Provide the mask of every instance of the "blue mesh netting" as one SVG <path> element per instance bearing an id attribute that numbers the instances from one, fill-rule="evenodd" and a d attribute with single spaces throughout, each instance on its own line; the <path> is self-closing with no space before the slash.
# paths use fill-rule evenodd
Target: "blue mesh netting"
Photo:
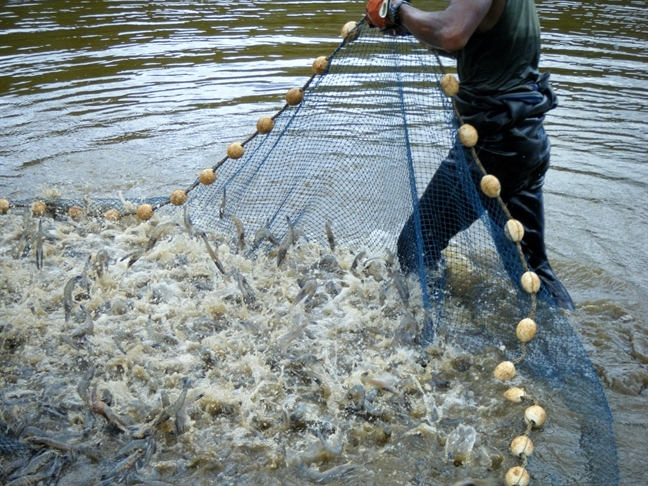
<path id="1" fill-rule="evenodd" d="M 371 250 L 388 249 L 395 252 L 397 236 L 434 173 L 456 142 L 457 124 L 450 99 L 438 88 L 442 70 L 435 55 L 410 37 L 389 38 L 361 24 L 357 40 L 347 39 L 329 58 L 329 67 L 323 75 L 313 77 L 305 87 L 303 103 L 286 107 L 275 118 L 275 128 L 268 134 L 256 134 L 245 142 L 245 155 L 237 160 L 224 159 L 217 169 L 218 179 L 212 186 L 196 185 L 191 189 L 189 203 L 196 226 L 235 233 L 231 218 L 218 219 L 218 209 L 225 189 L 227 210 L 240 218 L 247 228 L 258 228 L 268 222 L 272 232 L 281 236 L 288 230 L 286 215 L 307 234 L 308 238 L 326 245 L 325 222 L 331 221 L 338 243 Z M 520 353 L 514 330 L 515 323 L 527 316 L 533 301 L 517 283 L 524 270 L 515 245 L 506 239 L 502 230 L 504 222 L 494 199 L 484 207 L 464 161 L 458 173 L 462 188 L 454 188 L 481 217 L 467 230 L 458 234 L 444 253 L 442 271 L 420 270 L 420 279 L 430 318 L 425 330 L 426 341 L 434 341 L 440 331 L 448 342 L 469 351 L 504 345 L 508 359 L 515 359 Z M 520 372 L 542 382 L 562 407 L 573 412 L 569 420 L 572 433 L 579 438 L 572 471 L 552 467 L 552 454 L 560 455 L 559 444 L 548 454 L 537 453 L 529 459 L 528 468 L 536 484 L 618 484 L 617 456 L 612 419 L 600 382 L 580 342 L 563 314 L 553 304 L 546 291 L 539 291 L 535 320 L 540 324 L 539 336 L 528 345 L 525 359 L 517 365 Z M 419 225 L 425 225 L 425 214 L 421 215 Z"/>
<path id="2" fill-rule="evenodd" d="M 217 166 L 218 179 L 211 185 L 194 184 L 189 190 L 189 210 L 195 226 L 234 235 L 233 219 L 219 217 L 219 207 L 225 191 L 227 212 L 236 215 L 251 232 L 266 224 L 278 238 L 288 232 L 287 216 L 312 240 L 327 246 L 325 224 L 330 220 L 338 244 L 370 251 L 396 250 L 396 242 L 403 225 L 413 212 L 418 215 L 417 202 L 439 165 L 456 143 L 458 126 L 450 99 L 438 88 L 442 70 L 437 57 L 410 37 L 387 38 L 361 24 L 356 39 L 348 38 L 329 58 L 329 67 L 323 75 L 311 78 L 304 88 L 303 103 L 283 108 L 274 118 L 275 128 L 268 134 L 256 133 L 244 142 L 245 154 L 241 159 L 223 159 Z M 579 340 L 565 318 L 542 288 L 535 302 L 517 283 L 525 270 L 515 245 L 506 239 L 501 228 L 505 222 L 495 200 L 483 201 L 472 181 L 465 158 L 469 152 L 455 149 L 460 163 L 456 174 L 460 183 L 441 197 L 460 199 L 466 204 L 466 212 L 480 215 L 477 221 L 450 241 L 438 269 L 420 268 L 418 273 L 428 318 L 424 332 L 427 343 L 440 338 L 469 353 L 491 348 L 502 350 L 510 361 L 520 356 L 520 346 L 515 337 L 515 324 L 534 308 L 539 334 L 527 347 L 525 357 L 517 366 L 519 373 L 544 385 L 543 407 L 564 411 L 564 417 L 551 416 L 556 425 L 537 440 L 546 444 L 530 457 L 527 467 L 535 484 L 617 484 L 619 479 L 612 417 L 597 376 Z M 571 457 L 569 467 L 554 467 L 555 459 L 568 452 Z M 96 208 L 119 207 L 119 201 L 93 201 Z M 418 239 L 426 223 L 424 211 L 417 218 Z M 175 211 L 165 200 L 150 199 L 165 211 Z M 246 252 L 271 250 L 267 242 Z M 568 431 L 568 442 L 560 435 L 561 427 Z"/>

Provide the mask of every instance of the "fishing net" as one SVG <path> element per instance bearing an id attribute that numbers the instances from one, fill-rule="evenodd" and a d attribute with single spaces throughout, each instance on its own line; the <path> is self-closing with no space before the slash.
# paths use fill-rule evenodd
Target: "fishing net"
<path id="1" fill-rule="evenodd" d="M 598 378 L 580 342 L 565 317 L 542 286 L 537 293 L 525 291 L 520 281 L 528 270 L 517 245 L 507 238 L 503 229 L 501 201 L 483 198 L 473 181 L 465 158 L 471 151 L 458 151 L 462 198 L 479 219 L 452 239 L 437 268 L 425 268 L 422 255 L 413 276 L 420 289 L 409 296 L 394 256 L 400 230 L 411 215 L 418 215 L 418 200 L 441 163 L 456 143 L 459 124 L 451 99 L 439 86 L 445 69 L 439 57 L 410 37 L 386 37 L 361 22 L 300 89 L 291 91 L 292 99 L 267 122 L 273 127 L 268 133 L 262 126 L 213 167 L 217 180 L 198 180 L 177 196 L 176 206 L 166 196 L 145 201 L 96 200 L 77 201 L 47 200 L 46 208 L 64 218 L 71 206 L 79 206 L 86 213 L 100 215 L 113 208 L 124 217 L 146 202 L 158 213 L 191 222 L 196 233 L 211 232 L 232 236 L 234 247 L 247 230 L 247 242 L 238 251 L 247 258 L 267 258 L 274 264 L 276 254 L 292 251 L 291 244 L 300 237 L 323 248 L 356 248 L 352 266 L 374 254 L 387 254 L 388 278 L 400 291 L 403 304 L 416 319 L 419 339 L 404 340 L 411 346 L 425 347 L 432 354 L 451 347 L 469 355 L 491 354 L 486 371 L 490 376 L 498 362 L 511 361 L 517 370 L 516 385 L 527 393 L 520 404 L 499 396 L 516 418 L 505 417 L 507 431 L 518 429 L 517 435 L 532 439 L 536 451 L 515 458 L 516 465 L 527 470 L 535 484 L 618 484 L 617 456 L 612 418 Z M 516 336 L 516 323 L 530 317 L 538 324 L 537 335 L 525 345 Z M 549 415 L 544 426 L 524 420 L 527 408 L 540 405 Z M 419 215 L 416 228 L 419 240 L 425 215 Z M 503 381 L 497 390 L 504 392 L 510 387 Z M 419 479 L 419 484 L 438 484 L 433 480 Z M 469 391 L 473 398 L 481 393 L 478 388 Z M 500 469 L 495 476 L 503 477 L 508 471 Z M 276 235 L 274 243 L 263 235 Z M 455 450 L 456 464 L 463 462 Z M 15 204 L 27 206 L 31 200 Z"/>

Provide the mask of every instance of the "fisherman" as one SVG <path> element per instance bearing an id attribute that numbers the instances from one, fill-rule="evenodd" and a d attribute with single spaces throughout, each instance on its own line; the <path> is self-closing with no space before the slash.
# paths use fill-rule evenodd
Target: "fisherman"
<path id="1" fill-rule="evenodd" d="M 371 26 L 380 28 L 387 35 L 412 35 L 425 44 L 457 59 L 460 88 L 454 99 L 463 121 L 475 127 L 479 136 L 475 149 L 478 157 L 487 172 L 497 177 L 501 184 L 501 197 L 513 217 L 523 224 L 524 234 L 521 245 L 529 267 L 535 272 L 558 306 L 573 311 L 574 305 L 568 292 L 555 275 L 549 263 L 544 242 L 544 218 L 542 188 L 550 160 L 550 143 L 543 127 L 544 114 L 557 105 L 557 99 L 549 83 L 549 73 L 539 73 L 540 37 L 539 21 L 533 0 L 450 0 L 445 10 L 431 12 L 419 10 L 404 0 L 370 0 L 366 6 L 367 20 Z M 474 223 L 480 215 L 468 202 L 469 189 L 462 190 L 459 174 L 461 150 L 465 151 L 473 181 L 478 185 L 482 174 L 467 150 L 457 142 L 432 178 L 419 202 L 424 264 L 430 268 L 435 268 L 451 238 Z M 418 267 L 418 254 L 415 229 L 415 215 L 411 214 L 398 239 L 398 257 L 404 271 L 415 271 Z M 501 228 L 507 219 L 499 206 L 478 191 L 492 221 Z"/>

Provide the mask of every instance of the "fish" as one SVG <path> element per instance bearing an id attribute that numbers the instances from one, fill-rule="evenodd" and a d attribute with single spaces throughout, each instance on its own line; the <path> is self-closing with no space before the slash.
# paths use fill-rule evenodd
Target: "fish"
<path id="1" fill-rule="evenodd" d="M 86 290 L 86 292 L 89 296 L 90 292 L 90 281 L 89 274 L 92 267 L 92 258 L 90 254 L 87 259 L 82 272 L 82 280 L 80 283 Z"/>
<path id="2" fill-rule="evenodd" d="M 157 448 L 155 441 L 152 437 L 148 437 L 147 440 L 146 447 L 144 451 L 144 455 L 143 460 L 140 467 L 147 467 L 150 463 L 152 456 L 156 452 Z"/>
<path id="3" fill-rule="evenodd" d="M 39 219 L 38 228 L 36 235 L 36 265 L 39 270 L 43 268 L 43 245 L 44 235 L 42 225 L 42 219 Z"/>
<path id="4" fill-rule="evenodd" d="M 165 408 L 170 406 L 170 400 L 168 394 L 166 390 L 162 390 L 160 393 L 160 401 L 162 408 Z M 149 315 L 149 326 L 151 322 L 151 315 Z"/>
<path id="5" fill-rule="evenodd" d="M 110 479 L 124 472 L 133 467 L 141 455 L 141 451 L 137 450 L 129 456 L 116 464 L 113 468 L 103 475 L 104 480 Z"/>
<path id="6" fill-rule="evenodd" d="M 325 229 L 327 238 L 331 251 L 335 251 L 335 239 L 332 231 L 330 219 L 325 222 Z"/>
<path id="7" fill-rule="evenodd" d="M 343 449 L 344 444 L 344 440 L 340 440 L 337 446 L 333 446 L 325 440 L 320 430 L 318 428 L 317 432 L 317 436 L 325 450 L 335 457 L 341 454 Z"/>
<path id="8" fill-rule="evenodd" d="M 385 255 L 384 260 L 388 268 L 392 268 L 395 261 L 395 255 L 391 250 L 387 249 L 385 251 Z"/>
<path id="9" fill-rule="evenodd" d="M 289 229 L 284 237 L 281 241 L 277 253 L 277 266 L 279 267 L 285 259 L 288 249 L 295 241 L 294 229 L 291 220 L 287 215 L 286 217 Z"/>
<path id="10" fill-rule="evenodd" d="M 366 257 L 366 251 L 362 251 L 356 255 L 352 263 L 351 267 L 351 271 L 355 271 L 357 268 L 361 260 Z"/>
<path id="11" fill-rule="evenodd" d="M 233 271 L 234 275 L 237 281 L 237 284 L 243 298 L 243 300 L 246 304 L 250 304 L 256 300 L 256 296 L 253 288 L 248 282 L 246 278 L 237 271 Z"/>
<path id="12" fill-rule="evenodd" d="M 189 380 L 185 377 L 183 380 L 183 388 L 181 393 L 178 399 L 172 404 L 165 408 L 153 423 L 153 427 L 158 427 L 163 424 L 172 417 L 178 413 L 184 404 L 189 387 Z"/>
<path id="13" fill-rule="evenodd" d="M 291 426 L 291 423 L 290 414 L 285 404 L 281 404 L 282 416 L 282 422 L 284 430 L 289 430 Z"/>
<path id="14" fill-rule="evenodd" d="M 237 246 L 239 253 L 243 251 L 245 243 L 245 233 L 244 226 L 240 219 L 236 216 L 232 214 L 227 214 L 232 220 L 235 226 L 237 235 Z"/>
<path id="15" fill-rule="evenodd" d="M 185 408 L 183 408 L 177 412 L 175 416 L 175 428 L 177 436 L 184 434 L 186 430 L 188 418 L 186 413 Z"/>
<path id="16" fill-rule="evenodd" d="M 340 269 L 339 264 L 335 256 L 331 254 L 328 254 L 321 258 L 317 264 L 317 268 L 324 271 L 332 273 L 338 272 Z"/>
<path id="17" fill-rule="evenodd" d="M 152 316 L 150 313 L 148 317 L 147 328 L 147 332 L 149 336 L 155 343 L 160 344 L 164 343 L 169 344 L 175 345 L 179 344 L 179 340 L 174 336 L 170 334 L 166 334 L 158 333 L 154 328 L 153 323 Z M 161 397 L 163 401 L 166 396 L 166 392 L 163 391 Z"/>
<path id="18" fill-rule="evenodd" d="M 83 401 L 87 406 L 91 405 L 91 395 L 89 390 L 91 382 L 94 376 L 95 370 L 94 366 L 90 366 L 84 373 L 82 377 L 77 386 L 77 391 L 79 395 Z"/>
<path id="19" fill-rule="evenodd" d="M 35 474 L 22 476 L 5 484 L 8 486 L 26 486 L 35 485 L 46 480 L 51 478 L 52 474 L 47 472 Z"/>
<path id="20" fill-rule="evenodd" d="M 225 214 L 226 200 L 226 188 L 223 188 L 223 194 L 219 210 L 219 219 L 221 219 L 222 220 Z"/>
<path id="21" fill-rule="evenodd" d="M 30 222 L 24 229 L 18 242 L 17 253 L 20 253 L 21 258 L 25 258 L 30 252 L 33 244 L 38 234 L 37 226 L 34 223 Z M 22 252 L 20 252 L 20 248 L 22 245 Z"/>
<path id="22" fill-rule="evenodd" d="M 362 409 L 364 404 L 366 395 L 364 387 L 360 384 L 355 384 L 347 394 L 347 398 L 352 402 L 356 409 Z"/>
<path id="23" fill-rule="evenodd" d="M 58 440 L 54 438 L 45 436 L 35 436 L 27 438 L 29 442 L 34 444 L 45 445 L 51 448 L 67 452 L 78 452 L 78 446 L 70 444 L 61 440 Z"/>
<path id="24" fill-rule="evenodd" d="M 399 396 L 403 393 L 397 388 L 397 379 L 393 376 L 388 373 L 384 372 L 379 373 L 371 375 L 367 372 L 362 374 L 361 379 L 364 383 L 368 383 L 372 385 L 377 388 L 385 390 Z"/>
<path id="25" fill-rule="evenodd" d="M 95 383 L 93 390 L 91 394 L 91 407 L 94 412 L 105 417 L 108 421 L 112 423 L 125 432 L 128 432 L 128 425 L 112 410 L 110 406 L 103 402 L 97 392 L 97 384 Z"/>
<path id="26" fill-rule="evenodd" d="M 177 223 L 171 221 L 159 224 L 153 229 L 150 237 L 144 251 L 147 252 L 151 250 L 155 245 L 164 232 L 170 228 L 177 226 Z"/>
<path id="27" fill-rule="evenodd" d="M 296 242 L 300 239 L 298 238 L 303 238 L 306 242 L 310 242 L 306 234 L 302 229 L 298 228 L 293 228 L 294 235 L 295 241 Z"/>
<path id="28" fill-rule="evenodd" d="M 195 236 L 196 232 L 195 227 L 194 227 L 189 214 L 188 207 L 189 207 L 188 203 L 184 203 L 183 216 L 183 222 L 189 236 L 192 238 Z"/>
<path id="29" fill-rule="evenodd" d="M 105 248 L 100 250 L 99 250 L 95 256 L 95 265 L 96 271 L 98 276 L 101 277 L 107 269 L 110 258 L 107 250 Z"/>
<path id="30" fill-rule="evenodd" d="M 79 338 L 84 336 L 88 334 L 93 334 L 94 330 L 94 327 L 91 313 L 82 305 L 80 305 L 80 309 L 81 308 L 85 314 L 85 320 L 84 324 L 71 332 L 70 336 L 74 338 Z"/>
<path id="31" fill-rule="evenodd" d="M 79 275 L 69 279 L 64 287 L 64 301 L 65 323 L 69 322 L 70 317 L 73 305 L 73 292 L 75 284 L 81 281 L 83 277 Z"/>
<path id="32" fill-rule="evenodd" d="M 307 326 L 311 325 L 313 321 L 306 320 L 301 324 L 301 317 L 298 313 L 293 320 L 293 325 L 292 329 L 287 332 L 280 337 L 277 342 L 278 348 L 283 352 L 293 340 L 300 336 Z"/>
<path id="33" fill-rule="evenodd" d="M 10 476 L 10 479 L 13 479 L 17 477 L 25 477 L 34 474 L 42 467 L 56 456 L 58 454 L 56 452 L 50 449 L 35 457 L 24 467 Z"/>
<path id="34" fill-rule="evenodd" d="M 158 428 L 165 423 L 171 418 L 175 416 L 183 407 L 189 387 L 189 380 L 185 377 L 183 380 L 183 389 L 178 399 L 167 407 L 165 407 L 155 419 L 149 427 L 137 427 L 132 430 L 134 438 L 141 438 L 149 436 L 153 433 L 153 430 Z"/>
<path id="35" fill-rule="evenodd" d="M 397 271 L 392 272 L 392 282 L 396 288 L 405 306 L 409 306 L 410 293 L 408 287 L 407 282 L 403 274 L 396 270 Z"/>
<path id="36" fill-rule="evenodd" d="M 383 445 L 391 438 L 392 434 L 392 430 L 391 426 L 379 419 L 375 423 L 376 427 L 374 435 L 375 439 L 378 443 Z"/>
<path id="37" fill-rule="evenodd" d="M 396 331 L 395 329 L 393 343 L 396 344 L 411 344 L 415 342 L 418 336 L 419 331 L 419 327 L 418 323 L 411 313 L 407 311 Z"/>
<path id="38" fill-rule="evenodd" d="M 144 250 L 137 250 L 133 252 L 129 254 L 128 254 L 120 259 L 120 262 L 125 260 L 128 259 L 127 268 L 128 269 L 144 254 Z"/>
<path id="39" fill-rule="evenodd" d="M 207 236 L 204 231 L 199 234 L 205 243 L 208 253 L 214 263 L 218 269 L 223 275 L 226 273 L 224 267 L 222 263 L 213 249 L 209 243 Z"/>
<path id="40" fill-rule="evenodd" d="M 301 288 L 299 292 L 293 301 L 293 305 L 296 305 L 300 302 L 305 299 L 305 303 L 306 302 L 310 301 L 314 295 L 318 287 L 318 283 L 316 279 L 313 278 L 306 281 L 301 284 Z"/>
<path id="41" fill-rule="evenodd" d="M 32 230 L 31 222 L 27 222 L 27 224 L 23 230 L 18 238 L 16 243 L 12 250 L 12 257 L 15 259 L 19 259 L 24 252 L 25 248 L 24 246 L 28 244 L 30 235 Z"/>
<path id="42" fill-rule="evenodd" d="M 319 472 L 321 471 L 311 469 L 307 464 L 300 460 L 298 470 L 303 477 L 320 484 L 325 484 L 336 479 L 337 479 L 354 470 L 357 467 L 349 463 L 343 464 L 329 469 L 324 472 Z"/>
<path id="43" fill-rule="evenodd" d="M 270 243 L 276 246 L 279 246 L 279 242 L 274 235 L 270 232 L 269 227 L 269 221 L 265 221 L 267 222 L 255 233 L 254 242 L 254 246 L 258 246 L 262 241 L 263 239 L 267 239 Z"/>
<path id="44" fill-rule="evenodd" d="M 123 447 L 117 452 L 116 457 L 128 456 L 134 449 L 143 450 L 147 445 L 149 439 L 133 439 Z"/>

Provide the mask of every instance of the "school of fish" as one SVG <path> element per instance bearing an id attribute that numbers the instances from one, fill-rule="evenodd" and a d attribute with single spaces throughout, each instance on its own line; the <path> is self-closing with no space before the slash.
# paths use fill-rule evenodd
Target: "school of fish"
<path id="1" fill-rule="evenodd" d="M 267 226 L 245 229 L 241 220 L 223 210 L 223 217 L 232 219 L 237 233 L 226 235 L 195 229 L 186 208 L 180 218 L 161 212 L 145 223 L 130 215 L 116 222 L 90 217 L 74 221 L 63 212 L 34 218 L 27 208 L 15 208 L 0 217 L 0 483 L 9 485 L 46 484 L 76 485 L 279 484 L 498 484 L 508 468 L 520 462 L 507 451 L 509 440 L 522 432 L 521 409 L 501 399 L 508 386 L 492 378 L 492 368 L 503 358 L 500 349 L 489 349 L 478 355 L 422 342 L 421 330 L 426 318 L 417 281 L 400 273 L 391 253 L 376 254 L 335 244 L 335 221 L 327 221 L 321 236 L 328 246 L 318 245 L 289 220 L 286 235 L 272 235 Z"/>

